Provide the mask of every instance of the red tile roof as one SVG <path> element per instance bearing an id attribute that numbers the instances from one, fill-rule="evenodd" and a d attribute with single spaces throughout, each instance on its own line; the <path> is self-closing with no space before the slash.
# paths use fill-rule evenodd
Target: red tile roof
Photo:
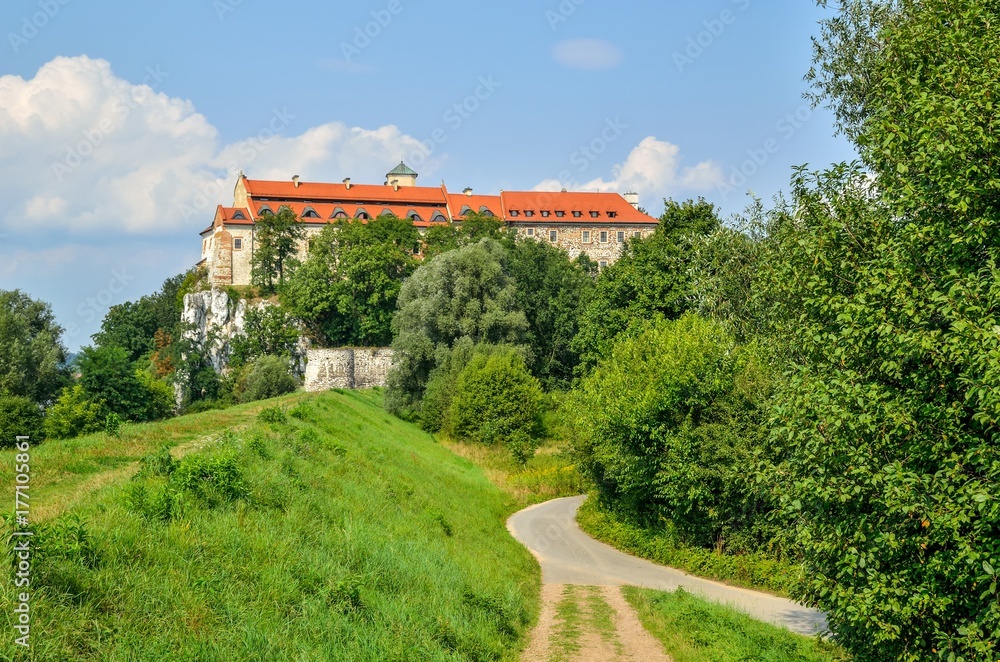
<path id="1" fill-rule="evenodd" d="M 310 206 L 319 218 L 303 218 L 306 223 L 326 223 L 332 221 L 338 208 L 353 219 L 362 207 L 372 218 L 387 211 L 402 219 L 414 212 L 422 219 L 415 223 L 421 227 L 427 227 L 438 212 L 444 219 L 436 222 L 462 221 L 467 207 L 478 213 L 484 208 L 509 224 L 545 223 L 656 224 L 657 220 L 635 209 L 618 193 L 572 192 L 503 192 L 499 195 L 449 194 L 446 187 L 400 187 L 397 191 L 387 185 L 352 185 L 300 182 L 297 187 L 293 181 L 282 182 L 244 179 L 250 205 L 250 210 L 218 207 L 217 218 L 228 224 L 252 224 L 252 220 L 244 221 L 232 218 L 240 211 L 256 220 L 265 204 L 274 213 L 286 205 L 301 218 Z M 580 217 L 573 217 L 574 210 L 582 213 Z M 525 215 L 526 210 L 535 212 L 531 217 Z M 556 215 L 557 210 L 566 213 L 561 217 Z M 543 217 L 542 211 L 551 213 Z"/>

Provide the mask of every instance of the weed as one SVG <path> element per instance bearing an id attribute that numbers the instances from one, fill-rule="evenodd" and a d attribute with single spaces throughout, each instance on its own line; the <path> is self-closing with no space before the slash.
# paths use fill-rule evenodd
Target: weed
<path id="1" fill-rule="evenodd" d="M 287 423 L 287 418 L 285 412 L 279 407 L 270 407 L 261 410 L 257 417 L 259 422 L 272 425 L 283 425 Z"/>

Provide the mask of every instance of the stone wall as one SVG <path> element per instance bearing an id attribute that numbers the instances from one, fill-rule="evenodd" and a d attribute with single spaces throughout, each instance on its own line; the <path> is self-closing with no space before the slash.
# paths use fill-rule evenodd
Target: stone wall
<path id="1" fill-rule="evenodd" d="M 308 351 L 305 372 L 305 390 L 311 392 L 323 391 L 338 388 L 342 389 L 369 388 L 377 386 L 386 387 L 388 374 L 393 364 L 393 353 L 391 349 L 383 348 L 339 348 L 337 349 L 313 349 Z"/>

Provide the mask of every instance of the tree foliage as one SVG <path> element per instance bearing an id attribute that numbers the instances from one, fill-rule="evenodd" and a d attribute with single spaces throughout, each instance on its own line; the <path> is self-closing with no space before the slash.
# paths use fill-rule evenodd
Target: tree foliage
<path id="1" fill-rule="evenodd" d="M 766 284 L 779 308 L 777 334 L 793 363 L 777 397 L 775 440 L 788 449 L 776 472 L 789 511 L 796 516 L 808 577 L 802 597 L 828 611 L 832 629 L 858 660 L 996 659 L 1000 611 L 995 570 L 1000 562 L 1000 415 L 1000 323 L 1000 281 L 996 263 L 1000 254 L 1000 173 L 995 166 L 998 142 L 995 105 L 1000 89 L 994 66 L 1000 56 L 996 31 L 1000 8 L 983 0 L 909 0 L 875 4 L 892 10 L 891 19 L 860 23 L 852 2 L 837 16 L 845 30 L 857 30 L 854 39 L 830 42 L 831 52 L 820 53 L 818 64 L 837 85 L 820 86 L 854 137 L 867 173 L 846 165 L 818 175 L 798 174 L 793 185 L 793 218 Z M 868 49 L 862 59 L 853 54 L 858 43 Z"/>
<path id="2" fill-rule="evenodd" d="M 143 297 L 137 301 L 112 306 L 102 321 L 101 330 L 92 337 L 97 347 L 118 346 L 127 350 L 130 361 L 135 361 L 158 349 L 155 336 L 158 332 L 174 334 L 180 323 L 183 305 L 178 295 L 188 274 L 181 274 L 165 280 L 158 292 Z"/>
<path id="3" fill-rule="evenodd" d="M 0 290 L 0 393 L 23 397 L 42 404 L 50 403 L 68 381 L 68 372 L 64 365 L 67 357 L 61 338 L 63 330 L 56 322 L 50 306 L 43 302 L 34 300 L 19 290 L 9 291 Z"/>
<path id="4" fill-rule="evenodd" d="M 282 290 L 282 302 L 295 316 L 304 321 L 312 337 L 321 344 L 328 346 L 386 346 L 392 339 L 391 321 L 402 282 L 417 268 L 412 250 L 421 243 L 419 233 L 410 220 L 386 215 L 369 222 L 346 220 L 327 227 L 311 241 L 308 258 Z"/>
<path id="5" fill-rule="evenodd" d="M 605 504 L 637 523 L 654 527 L 666 520 L 688 544 L 745 551 L 758 549 L 774 537 L 769 518 L 775 507 L 768 490 L 755 480 L 756 454 L 764 448 L 768 397 L 771 387 L 770 371 L 754 347 L 739 347 L 721 326 L 690 313 L 674 321 L 656 320 L 635 337 L 623 336 L 564 404 L 580 469 L 594 481 Z"/>
<path id="6" fill-rule="evenodd" d="M 518 303 L 515 283 L 505 270 L 506 252 L 499 242 L 488 238 L 459 249 L 442 254 L 422 264 L 403 285 L 398 300 L 398 310 L 392 321 L 395 338 L 392 345 L 397 354 L 397 364 L 390 374 L 386 405 L 394 412 L 417 409 L 431 371 L 438 362 L 436 353 L 449 350 L 458 339 L 467 338 L 474 343 L 523 345 L 528 329 L 528 322 Z"/>
<path id="7" fill-rule="evenodd" d="M 593 295 L 580 314 L 579 332 L 574 341 L 574 349 L 581 356 L 583 373 L 593 367 L 601 357 L 607 356 L 614 340 L 619 334 L 634 332 L 652 318 L 675 319 L 691 307 L 690 246 L 692 239 L 712 233 L 721 225 L 715 207 L 702 199 L 680 203 L 666 200 L 666 208 L 656 232 L 648 237 L 630 239 L 617 262 L 603 270 L 597 280 Z"/>
<path id="8" fill-rule="evenodd" d="M 18 436 L 29 436 L 32 443 L 38 443 L 44 439 L 43 418 L 42 412 L 38 404 L 25 397 L 0 395 L 0 448 L 9 448 L 15 445 Z"/>
<path id="9" fill-rule="evenodd" d="M 261 215 L 256 221 L 252 263 L 252 283 L 260 288 L 266 293 L 273 293 L 278 285 L 283 285 L 286 275 L 296 267 L 299 244 L 305 235 L 305 229 L 293 211 L 283 206 L 277 213 Z"/>

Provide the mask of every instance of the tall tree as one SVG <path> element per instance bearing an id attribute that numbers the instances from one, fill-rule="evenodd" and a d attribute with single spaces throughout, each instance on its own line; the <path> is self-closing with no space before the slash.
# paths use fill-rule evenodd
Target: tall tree
<path id="1" fill-rule="evenodd" d="M 277 285 L 283 284 L 287 273 L 294 268 L 300 242 L 305 235 L 305 230 L 295 213 L 286 207 L 282 207 L 276 214 L 265 214 L 258 218 L 255 228 L 255 243 L 252 261 L 252 282 L 268 293 L 273 293 Z"/>
<path id="2" fill-rule="evenodd" d="M 302 320 L 315 340 L 325 345 L 386 346 L 392 341 L 391 320 L 396 308 L 396 302 L 402 283 L 417 266 L 412 252 L 419 245 L 420 235 L 410 220 L 383 216 L 366 223 L 355 220 L 341 222 L 327 227 L 311 241 L 309 257 L 286 284 L 282 291 L 282 303 L 298 318 Z"/>
<path id="3" fill-rule="evenodd" d="M 1000 172 L 996 167 L 1000 136 L 996 116 L 999 6 L 984 0 L 903 0 L 870 4 L 893 12 L 889 18 L 868 24 L 854 14 L 862 4 L 849 2 L 828 27 L 856 31 L 854 38 L 831 42 L 816 63 L 828 73 L 817 91 L 833 105 L 845 129 L 855 140 L 865 168 L 844 165 L 818 175 L 797 174 L 793 193 L 794 225 L 768 279 L 778 305 L 786 306 L 780 331 L 794 363 L 778 391 L 775 436 L 788 450 L 776 474 L 790 512 L 796 515 L 808 579 L 800 596 L 826 610 L 832 629 L 858 660 L 997 659 L 1000 618 L 996 572 L 1000 565 L 1000 398 Z M 865 57 L 855 57 L 858 43 L 865 45 Z"/>
<path id="4" fill-rule="evenodd" d="M 619 334 L 636 331 L 651 318 L 676 319 L 693 305 L 689 270 L 692 253 L 690 245 L 692 239 L 714 232 L 721 225 L 713 204 L 700 200 L 681 203 L 666 200 L 666 209 L 654 234 L 646 238 L 630 239 L 618 261 L 600 272 L 593 295 L 581 311 L 580 331 L 574 342 L 574 349 L 580 354 L 584 371 L 593 367 L 602 356 L 607 356 L 615 339 Z"/>
<path id="5" fill-rule="evenodd" d="M 10 395 L 24 397 L 41 404 L 49 404 L 68 381 L 68 371 L 64 365 L 67 355 L 61 340 L 63 330 L 56 322 L 50 306 L 43 302 L 35 300 L 18 290 L 10 291 L 0 290 L 0 394 L 6 393 Z"/>

